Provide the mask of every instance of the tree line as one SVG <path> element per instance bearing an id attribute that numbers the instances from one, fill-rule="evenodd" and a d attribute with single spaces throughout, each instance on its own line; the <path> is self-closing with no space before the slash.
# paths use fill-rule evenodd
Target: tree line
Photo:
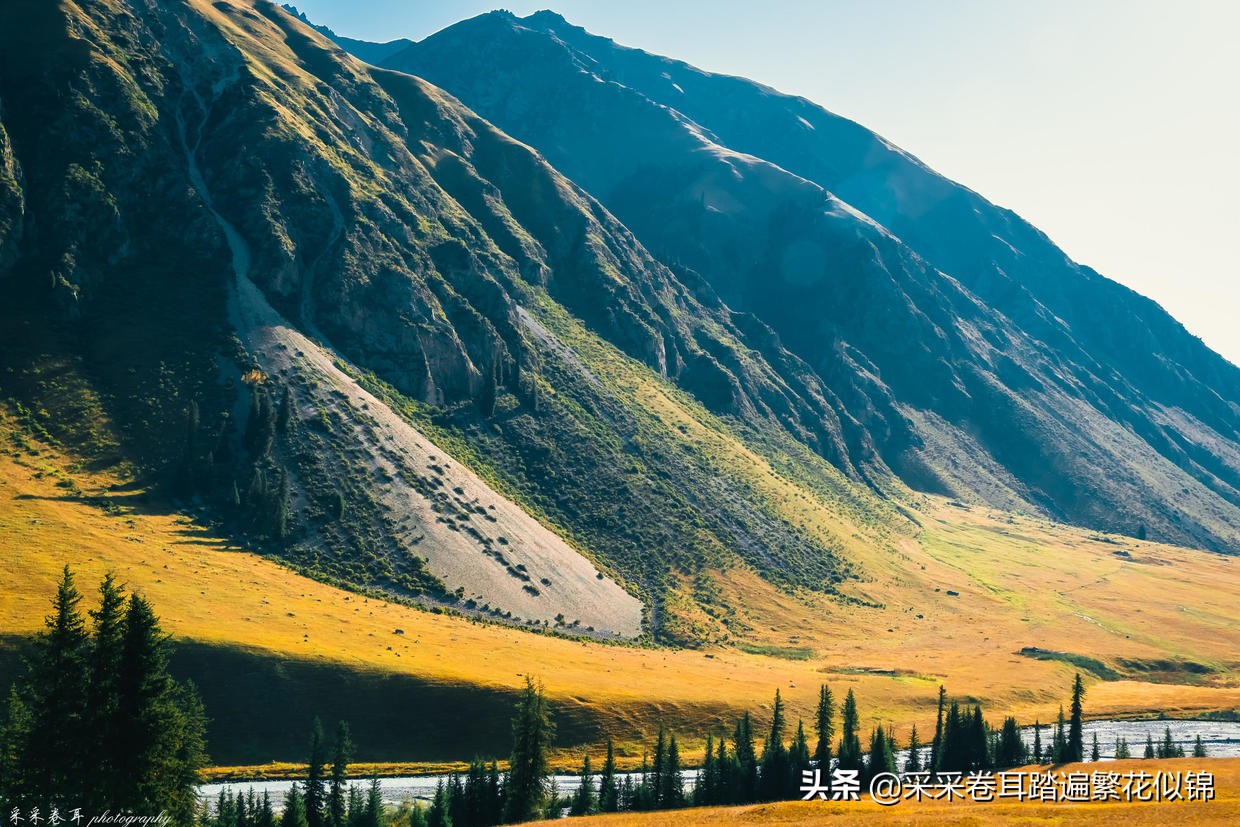
<path id="1" fill-rule="evenodd" d="M 88 815 L 120 810 L 136 813 L 167 813 L 175 824 L 188 826 L 196 823 L 199 770 L 206 765 L 206 716 L 194 686 L 174 680 L 167 671 L 167 639 L 149 602 L 139 594 L 127 594 L 110 573 L 100 582 L 98 608 L 89 611 L 89 625 L 79 608 L 83 598 L 67 565 L 57 586 L 52 610 L 25 660 L 25 675 L 10 689 L 4 723 L 0 730 L 0 812 L 40 810 L 45 819 L 55 808 L 65 820 L 76 810 Z"/>
<path id="2" fill-rule="evenodd" d="M 1083 720 L 1085 688 L 1079 673 L 1072 683 L 1068 716 L 1062 708 L 1044 749 L 1041 722 L 1035 722 L 1032 749 L 1025 744 L 1016 718 L 1008 716 L 998 728 L 988 723 L 979 704 L 963 705 L 939 688 L 934 736 L 924 744 L 913 726 L 903 767 L 896 766 L 899 747 L 891 727 L 873 726 L 863 747 L 860 709 L 851 688 L 838 709 L 832 688 L 821 685 L 811 729 L 800 719 L 793 730 L 779 690 L 775 694 L 769 727 L 756 735 L 752 714 L 744 712 L 728 732 L 706 732 L 704 759 L 692 790 L 686 790 L 678 735 L 661 726 L 637 773 L 618 772 L 614 742 L 608 738 L 605 759 L 597 775 L 586 755 L 578 789 L 562 797 L 552 783 L 549 756 L 556 729 L 543 688 L 528 676 L 512 718 L 512 748 L 505 772 L 496 761 L 476 759 L 465 773 L 451 773 L 428 803 L 385 813 L 377 779 L 366 789 L 349 783 L 349 766 L 355 751 L 347 723 L 339 722 L 330 745 L 317 719 L 311 727 L 306 777 L 291 787 L 278 816 L 270 797 L 222 792 L 211 808 L 199 807 L 196 788 L 206 762 L 206 716 L 193 685 L 176 682 L 167 671 L 167 639 L 149 602 L 139 594 L 127 594 L 110 573 L 100 582 L 98 607 L 83 616 L 72 570 L 65 568 L 51 610 L 26 659 L 26 675 L 12 687 L 0 736 L 0 812 L 29 811 L 100 814 L 108 810 L 144 814 L 166 812 L 177 825 L 215 827 L 484 827 L 556 816 L 750 803 L 802 797 L 803 773 L 817 769 L 829 789 L 833 770 L 854 771 L 863 791 L 877 774 L 898 772 L 965 773 L 1034 764 L 1084 762 Z M 1147 734 L 1145 758 L 1183 757 L 1168 727 L 1160 744 Z M 1128 743 L 1118 738 L 1114 757 L 1131 757 Z M 1095 734 L 1088 757 L 1099 761 L 1101 751 Z M 1192 755 L 1206 756 L 1198 736 Z"/>

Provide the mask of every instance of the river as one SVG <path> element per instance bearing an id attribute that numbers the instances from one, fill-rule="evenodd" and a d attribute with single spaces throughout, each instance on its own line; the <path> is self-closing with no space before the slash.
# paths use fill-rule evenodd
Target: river
<path id="1" fill-rule="evenodd" d="M 1094 733 L 1098 735 L 1102 761 L 1113 760 L 1117 737 L 1126 738 L 1134 759 L 1142 756 L 1147 734 L 1158 744 L 1163 740 L 1165 728 L 1170 728 L 1173 740 L 1183 747 L 1186 755 L 1191 755 L 1195 739 L 1199 734 L 1209 757 L 1240 757 L 1240 722 L 1192 720 L 1155 720 L 1139 721 L 1105 720 L 1084 723 L 1083 730 L 1087 757 Z M 445 775 L 427 775 L 380 778 L 381 795 L 385 804 L 395 806 L 408 799 L 428 800 L 433 797 L 437 785 L 447 780 Z M 248 793 L 252 788 L 259 797 L 265 792 L 269 794 L 277 811 L 282 808 L 284 798 L 294 781 L 247 781 L 204 785 L 199 788 L 199 798 L 214 802 L 226 786 L 234 793 Z M 561 795 L 575 791 L 580 784 L 581 778 L 575 775 L 555 775 L 554 780 Z M 696 780 L 697 770 L 691 769 L 684 772 L 685 790 L 691 790 Z M 1042 726 L 1042 741 L 1044 748 L 1049 747 L 1053 736 L 1052 726 Z M 1033 728 L 1022 729 L 1026 744 L 1033 745 Z M 907 753 L 901 752 L 898 756 L 901 766 Z M 365 785 L 370 782 L 353 781 Z M 928 755 L 923 751 L 923 762 Z"/>

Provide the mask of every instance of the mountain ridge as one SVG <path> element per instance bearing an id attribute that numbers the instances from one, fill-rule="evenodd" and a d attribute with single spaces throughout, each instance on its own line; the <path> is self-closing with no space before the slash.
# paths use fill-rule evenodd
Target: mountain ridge
<path id="1" fill-rule="evenodd" d="M 871 132 L 806 101 L 739 78 L 715 75 L 595 36 L 549 12 L 523 18 L 497 11 L 460 23 L 410 46 L 386 65 L 427 77 L 545 156 L 614 211 L 658 256 L 684 262 L 712 283 L 731 307 L 753 312 L 855 409 L 880 410 L 868 424 L 884 458 L 912 487 L 1019 507 L 1109 530 L 1149 533 L 1218 549 L 1236 549 L 1240 371 L 1206 348 L 1151 301 L 1072 262 L 1037 229 L 945 178 Z M 843 213 L 816 219 L 817 205 L 796 194 L 808 185 L 825 199 L 838 198 L 889 232 L 896 243 L 874 263 L 866 246 L 838 242 L 864 224 Z M 952 454 L 1004 474 L 974 474 L 949 467 Z M 825 337 L 843 340 L 848 357 L 837 356 L 815 339 L 825 319 Z M 893 396 L 857 377 L 878 374 Z M 805 277 L 824 264 L 838 273 Z"/>

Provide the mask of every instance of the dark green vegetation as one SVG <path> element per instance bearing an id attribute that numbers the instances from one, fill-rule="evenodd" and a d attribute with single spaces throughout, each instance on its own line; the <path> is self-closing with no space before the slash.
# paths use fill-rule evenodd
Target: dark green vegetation
<path id="1" fill-rule="evenodd" d="M 737 315 L 768 327 L 829 386 L 848 455 L 833 462 L 868 469 L 880 462 L 916 488 L 1004 508 L 1026 509 L 1121 534 L 1233 552 L 1240 548 L 1240 371 L 1204 346 L 1156 304 L 1072 261 L 1029 223 L 934 172 L 868 130 L 819 107 L 740 78 L 715 75 L 587 33 L 550 11 L 521 18 L 497 11 L 451 26 L 384 61 L 384 66 L 426 77 L 504 130 L 540 150 L 550 162 L 601 201 L 657 256 L 710 285 Z"/>
<path id="2" fill-rule="evenodd" d="M 681 576 L 743 562 L 781 585 L 831 591 L 849 572 L 836 543 L 794 527 L 747 481 L 720 473 L 708 455 L 640 404 L 626 380 L 634 375 L 663 388 L 710 428 L 740 436 L 781 469 L 822 489 L 857 517 L 885 524 L 893 519 L 859 486 L 889 480 L 882 467 L 864 468 L 865 435 L 841 422 L 833 392 L 759 320 L 728 309 L 704 280 L 657 260 L 608 212 L 532 153 L 421 80 L 364 66 L 270 3 L 148 4 L 98 0 L 62 7 L 33 0 L 15 0 L 0 10 L 0 274 L 5 287 L 0 390 L 59 442 L 104 465 L 126 463 L 183 505 L 201 506 L 223 527 L 325 579 L 456 603 L 415 548 L 393 537 L 393 514 L 376 492 L 382 484 L 419 490 L 416 480 L 375 479 L 370 446 L 353 443 L 343 407 L 289 405 L 289 393 L 321 382 L 311 370 L 277 381 L 234 335 L 235 264 L 247 258 L 249 275 L 288 324 L 331 347 L 399 412 L 428 430 L 493 485 L 583 549 L 648 604 L 648 629 L 659 639 L 692 643 L 727 631 L 683 623 L 664 603 Z M 234 260 L 215 214 L 236 228 L 245 254 Z"/>
<path id="3" fill-rule="evenodd" d="M 112 809 L 142 814 L 166 813 L 176 825 L 191 825 L 196 821 L 198 772 L 206 765 L 204 708 L 192 684 L 181 684 L 169 677 L 165 637 L 149 603 L 137 595 L 126 596 L 109 575 L 101 584 L 98 610 L 91 610 L 90 630 L 79 608 L 82 599 L 66 566 L 44 632 L 35 640 L 23 679 L 12 685 L 0 735 L 0 803 L 27 811 L 70 813 L 76 809 L 93 816 Z"/>
<path id="4" fill-rule="evenodd" d="M 303 754 L 305 722 L 317 715 L 327 720 L 348 719 L 358 744 L 355 760 L 369 762 L 451 762 L 473 755 L 501 755 L 509 737 L 505 730 L 508 711 L 518 698 L 518 693 L 474 685 L 432 682 L 397 673 L 359 669 L 306 659 L 284 659 L 236 648 L 175 641 L 169 644 L 169 671 L 182 682 L 192 682 L 208 711 L 207 752 L 219 766 L 252 766 Z M 598 706 L 560 703 L 551 710 L 559 748 L 601 743 L 607 730 L 627 739 L 641 735 L 629 716 L 642 718 L 650 712 L 616 710 L 614 718 Z M 30 651 L 27 642 L 0 638 L 0 690 L 7 687 L 22 676 L 22 654 Z"/>

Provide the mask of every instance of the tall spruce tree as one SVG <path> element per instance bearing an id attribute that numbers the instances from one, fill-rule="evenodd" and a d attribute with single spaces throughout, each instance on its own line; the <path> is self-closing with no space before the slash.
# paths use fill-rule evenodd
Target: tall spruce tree
<path id="1" fill-rule="evenodd" d="M 694 788 L 693 803 L 698 806 L 704 806 L 714 803 L 718 782 L 718 760 L 715 752 L 713 733 L 708 733 L 705 747 L 703 764 Z"/>
<path id="2" fill-rule="evenodd" d="M 931 751 L 928 765 L 928 769 L 933 773 L 937 773 L 940 769 L 944 731 L 944 717 L 946 694 L 944 685 L 939 686 L 935 734 L 931 743 Z"/>
<path id="3" fill-rule="evenodd" d="M 327 806 L 329 827 L 348 827 L 346 802 L 348 765 L 351 759 L 353 747 L 347 722 L 340 720 L 338 725 L 333 746 L 333 755 Z"/>
<path id="4" fill-rule="evenodd" d="M 506 819 L 511 822 L 534 820 L 540 815 L 547 798 L 547 781 L 549 774 L 548 754 L 554 727 L 542 688 L 527 676 L 525 688 L 521 696 L 513 723 L 513 747 L 505 793 Z"/>
<path id="5" fill-rule="evenodd" d="M 1041 737 L 1041 732 L 1040 721 L 1035 719 L 1034 732 L 1033 761 L 1037 764 L 1042 764 L 1044 758 Z"/>
<path id="6" fill-rule="evenodd" d="M 117 730 L 123 723 L 118 714 L 120 672 L 125 634 L 125 595 L 112 573 L 108 571 L 99 587 L 100 603 L 98 608 L 90 612 L 94 627 L 89 666 L 87 712 L 89 734 L 92 738 L 93 773 L 85 777 L 86 787 L 82 804 L 92 812 L 102 812 L 110 806 L 111 791 L 118 782 L 123 761 L 117 753 L 120 743 Z"/>
<path id="7" fill-rule="evenodd" d="M 320 720 L 316 717 L 312 722 L 309 760 L 304 799 L 308 827 L 326 827 L 326 795 L 324 734 Z"/>
<path id="8" fill-rule="evenodd" d="M 859 738 L 859 716 L 854 692 L 850 687 L 844 703 L 842 717 L 842 733 L 838 751 L 838 765 L 841 770 L 856 770 L 859 774 L 865 770 L 861 744 Z"/>
<path id="9" fill-rule="evenodd" d="M 607 750 L 599 785 L 599 808 L 601 812 L 616 812 L 619 808 L 619 790 L 617 784 L 616 768 L 613 742 L 610 736 L 607 742 Z"/>
<path id="10" fill-rule="evenodd" d="M 1099 740 L 1096 730 L 1092 735 L 1092 743 L 1090 755 L 1090 762 L 1097 762 L 1101 760 Z"/>
<path id="11" fill-rule="evenodd" d="M 1004 721 L 995 756 L 995 766 L 1000 769 L 1008 769 L 1025 764 L 1026 752 L 1016 719 L 1009 715 Z"/>
<path id="12" fill-rule="evenodd" d="M 828 685 L 821 685 L 815 719 L 815 727 L 817 737 L 814 754 L 815 765 L 821 770 L 823 779 L 829 779 L 832 754 L 832 741 L 834 737 L 834 702 L 831 690 Z"/>
<path id="13" fill-rule="evenodd" d="M 733 750 L 735 768 L 733 778 L 735 792 L 734 797 L 737 803 L 748 803 L 756 800 L 758 792 L 758 769 L 753 740 L 750 714 L 746 711 L 738 721 L 735 733 Z"/>
<path id="14" fill-rule="evenodd" d="M 293 783 L 286 795 L 283 813 L 280 820 L 280 827 L 308 827 L 307 811 L 304 798 L 299 784 Z"/>
<path id="15" fill-rule="evenodd" d="M 809 750 L 808 741 L 802 720 L 798 720 L 797 732 L 789 753 L 790 768 L 781 798 L 793 798 L 797 797 L 803 773 L 811 768 L 811 756 Z"/>
<path id="16" fill-rule="evenodd" d="M 653 776 L 650 789 L 652 802 L 651 806 L 656 809 L 665 806 L 662 798 L 665 778 L 667 758 L 667 736 L 664 725 L 660 723 L 657 735 L 651 770 Z"/>
<path id="17" fill-rule="evenodd" d="M 760 768 L 760 799 L 769 801 L 782 798 L 786 790 L 788 778 L 790 774 L 789 757 L 784 741 L 785 733 L 785 723 L 783 707 L 780 691 L 776 689 L 773 707 L 771 728 L 765 742 Z"/>
<path id="18" fill-rule="evenodd" d="M 378 777 L 373 777 L 368 789 L 363 814 L 356 827 L 384 827 L 382 796 L 380 783 Z"/>
<path id="19" fill-rule="evenodd" d="M 69 807 L 78 793 L 78 779 L 86 777 L 83 761 L 89 757 L 91 734 L 87 728 L 87 698 L 83 678 L 87 673 L 89 640 L 79 607 L 82 597 L 76 588 L 72 571 L 65 566 L 53 603 L 53 611 L 45 621 L 45 630 L 36 637 L 32 654 L 27 663 L 29 676 L 23 696 L 28 728 L 11 734 L 18 742 L 17 774 L 8 784 L 13 802 L 31 801 L 42 807 L 56 806 Z"/>
<path id="20" fill-rule="evenodd" d="M 1083 723 L 1083 699 L 1086 694 L 1081 675 L 1077 672 L 1074 679 L 1070 709 L 1070 720 L 1063 758 L 1063 762 L 1082 762 L 1084 758 Z"/>
<path id="21" fill-rule="evenodd" d="M 660 782 L 659 800 L 662 808 L 667 809 L 677 808 L 684 805 L 684 790 L 679 751 L 675 734 L 673 732 L 669 738 L 663 776 Z"/>
<path id="22" fill-rule="evenodd" d="M 876 726 L 872 732 L 867 760 L 862 777 L 862 788 L 867 789 L 870 781 L 881 773 L 896 773 L 896 761 L 889 736 L 880 726 Z"/>
<path id="23" fill-rule="evenodd" d="M 597 803 L 594 792 L 593 781 L 589 756 L 587 754 L 583 760 L 583 764 L 580 783 L 573 795 L 570 807 L 570 816 L 582 816 L 591 814 L 595 812 Z"/>
<path id="24" fill-rule="evenodd" d="M 719 804 L 735 803 L 736 799 L 736 787 L 737 769 L 734 757 L 728 753 L 726 745 L 726 738 L 721 735 L 717 748 L 717 781 L 714 794 L 714 803 Z"/>
<path id="25" fill-rule="evenodd" d="M 911 730 L 909 746 L 909 754 L 905 764 L 904 771 L 907 773 L 914 773 L 922 771 L 923 767 L 921 755 L 922 745 L 920 741 L 916 725 L 914 724 Z"/>
<path id="26" fill-rule="evenodd" d="M 1063 708 L 1064 707 L 1060 706 L 1051 749 L 1051 763 L 1058 764 L 1065 763 L 1067 754 L 1067 747 L 1066 724 Z"/>

